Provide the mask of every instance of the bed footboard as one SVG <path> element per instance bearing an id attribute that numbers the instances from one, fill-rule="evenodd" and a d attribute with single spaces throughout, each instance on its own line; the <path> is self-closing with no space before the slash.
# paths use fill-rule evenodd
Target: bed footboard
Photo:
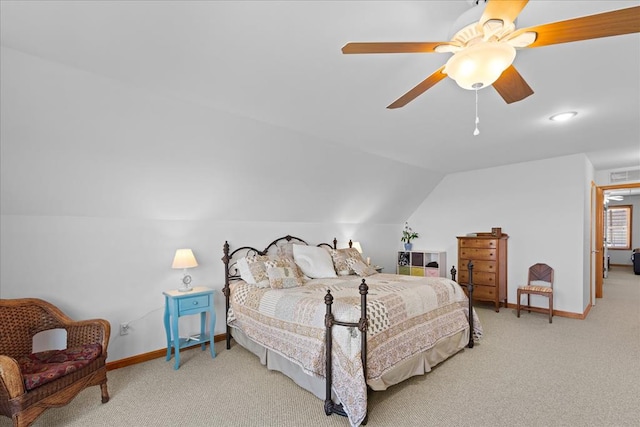
<path id="1" fill-rule="evenodd" d="M 468 300 L 469 324 L 470 330 L 469 341 L 467 347 L 472 349 L 474 346 L 473 332 L 474 328 L 473 311 L 473 270 L 474 266 L 472 261 L 470 260 L 467 265 L 469 273 L 469 281 L 466 285 L 467 289 Z M 456 281 L 456 277 L 457 271 L 453 265 L 450 271 L 453 281 Z"/>
<path id="2" fill-rule="evenodd" d="M 472 261 L 470 260 L 468 264 L 469 277 L 469 281 L 467 284 L 468 304 L 469 302 L 468 313 L 469 311 L 468 317 L 470 330 L 469 331 L 469 339 L 468 348 L 474 348 L 474 342 L 473 333 L 474 329 L 473 306 L 473 270 L 474 266 Z"/>
<path id="3" fill-rule="evenodd" d="M 363 368 L 363 372 L 366 379 L 367 365 L 367 335 L 368 319 L 366 313 L 368 286 L 363 278 L 359 288 L 361 299 L 361 314 L 359 322 L 345 322 L 334 319 L 332 312 L 333 297 L 329 289 L 324 299 L 326 304 L 325 325 L 326 330 L 325 339 L 326 360 L 325 371 L 326 395 L 324 403 L 325 414 L 328 416 L 334 413 L 344 416 L 347 416 L 342 404 L 337 404 L 333 402 L 331 393 L 332 385 L 332 327 L 335 325 L 346 327 L 357 327 L 361 334 L 361 356 Z M 364 425 L 367 423 L 368 415 L 366 415 L 362 423 Z"/>

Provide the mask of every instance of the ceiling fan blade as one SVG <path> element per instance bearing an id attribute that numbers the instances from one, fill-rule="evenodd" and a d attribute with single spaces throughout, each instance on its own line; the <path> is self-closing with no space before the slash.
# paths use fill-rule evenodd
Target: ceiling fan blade
<path id="1" fill-rule="evenodd" d="M 508 104 L 522 100 L 534 93 L 530 86 L 526 82 L 512 64 L 502 74 L 493 84 L 493 86 L 500 95 Z"/>
<path id="2" fill-rule="evenodd" d="M 528 2 L 528 0 L 489 0 L 486 5 L 484 12 L 479 21 L 480 26 L 482 26 L 488 21 L 493 19 L 500 20 L 504 22 L 513 23 Z"/>
<path id="3" fill-rule="evenodd" d="M 437 70 L 424 80 L 391 104 L 386 108 L 391 109 L 399 108 L 404 106 L 413 100 L 433 86 L 446 77 L 448 76 L 443 73 L 444 65 L 441 68 Z"/>
<path id="4" fill-rule="evenodd" d="M 640 6 L 636 6 L 628 8 L 551 23 L 520 29 L 514 32 L 513 36 L 526 32 L 532 31 L 537 33 L 537 39 L 527 47 L 538 47 L 556 44 L 627 34 L 640 32 Z"/>
<path id="5" fill-rule="evenodd" d="M 361 54 L 384 53 L 434 53 L 436 46 L 454 44 L 450 42 L 353 42 L 351 43 L 347 43 L 342 49 L 343 54 Z"/>

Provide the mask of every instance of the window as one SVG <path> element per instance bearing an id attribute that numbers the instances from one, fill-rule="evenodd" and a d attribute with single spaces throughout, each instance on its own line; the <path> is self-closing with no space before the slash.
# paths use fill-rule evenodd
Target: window
<path id="1" fill-rule="evenodd" d="M 605 236 L 609 249 L 630 250 L 631 248 L 631 225 L 632 205 L 622 205 L 618 206 L 609 206 L 606 212 Z"/>

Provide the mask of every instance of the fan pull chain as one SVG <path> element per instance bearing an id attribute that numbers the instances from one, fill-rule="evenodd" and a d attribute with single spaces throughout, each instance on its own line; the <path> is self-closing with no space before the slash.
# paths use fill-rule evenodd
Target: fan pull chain
<path id="1" fill-rule="evenodd" d="M 475 129 L 473 133 L 474 137 L 475 136 L 479 135 L 480 132 L 478 128 L 479 119 L 478 114 L 478 88 L 475 88 L 475 104 L 476 110 L 475 125 Z"/>

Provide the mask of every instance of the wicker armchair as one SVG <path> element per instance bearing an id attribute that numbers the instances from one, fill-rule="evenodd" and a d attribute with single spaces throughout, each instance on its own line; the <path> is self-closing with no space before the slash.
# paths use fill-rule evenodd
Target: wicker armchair
<path id="1" fill-rule="evenodd" d="M 84 388 L 95 385 L 101 385 L 102 404 L 109 400 L 106 371 L 107 348 L 110 335 L 110 325 L 108 321 L 101 319 L 74 321 L 53 305 L 40 299 L 0 299 L 0 414 L 12 418 L 14 426 L 29 426 L 45 409 L 66 405 Z M 42 331 L 51 329 L 65 329 L 67 333 L 67 350 L 63 350 L 33 353 L 33 336 Z"/>

